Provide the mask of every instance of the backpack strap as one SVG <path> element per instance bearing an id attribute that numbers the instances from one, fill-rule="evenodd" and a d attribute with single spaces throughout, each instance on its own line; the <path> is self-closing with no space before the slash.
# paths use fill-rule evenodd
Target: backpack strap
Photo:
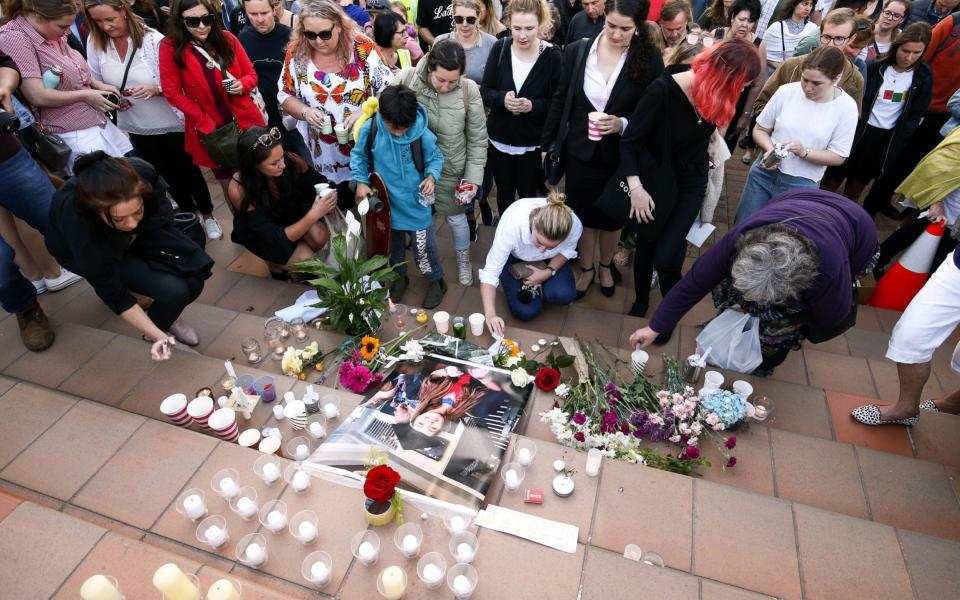
<path id="1" fill-rule="evenodd" d="M 425 171 L 425 162 L 422 142 L 422 138 L 417 138 L 410 144 L 412 156 L 415 167 L 422 176 Z M 370 127 L 366 143 L 366 150 L 370 159 L 371 171 L 373 167 L 373 145 L 378 129 L 378 123 L 375 117 L 370 119 Z"/>
<path id="2" fill-rule="evenodd" d="M 953 27 L 947 38 L 937 46 L 927 64 L 931 64 L 939 53 L 944 50 L 954 41 L 960 38 L 960 11 L 957 11 L 948 17 L 953 19 Z M 956 54 L 955 50 L 951 55 Z"/>

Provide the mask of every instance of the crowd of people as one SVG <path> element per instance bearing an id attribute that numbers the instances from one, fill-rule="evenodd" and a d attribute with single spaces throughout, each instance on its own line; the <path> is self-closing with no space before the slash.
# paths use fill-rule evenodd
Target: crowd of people
<path id="1" fill-rule="evenodd" d="M 955 177 L 960 95 L 960 13 L 955 0 L 693 0 L 242 0 L 82 0 L 4 0 L 0 34 L 0 175 L 5 183 L 0 250 L 3 309 L 16 314 L 28 349 L 45 350 L 55 337 L 36 296 L 86 278 L 106 305 L 140 331 L 157 359 L 199 343 L 196 331 L 179 316 L 200 294 L 213 264 L 203 245 L 223 238 L 202 167 L 220 183 L 232 220 L 231 239 L 265 261 L 273 278 L 289 279 L 291 265 L 315 255 L 330 242 L 326 216 L 355 209 L 382 177 L 390 200 L 389 259 L 402 276 L 389 289 L 395 302 L 408 295 L 407 249 L 428 284 L 421 305 L 436 308 L 448 290 L 443 257 L 454 256 L 459 286 L 474 284 L 471 250 L 481 224 L 496 227 L 491 248 L 477 278 L 490 332 L 504 335 L 495 297 L 502 292 L 513 317 L 529 321 L 548 303 L 569 304 L 586 296 L 596 282 L 602 295 L 613 296 L 623 279 L 614 256 L 633 249 L 633 316 L 648 317 L 651 289 L 658 283 L 663 299 L 648 325 L 631 336 L 635 344 L 666 344 L 681 316 L 710 291 L 719 311 L 734 308 L 760 318 L 762 361 L 755 374 L 768 374 L 805 340 L 821 341 L 842 333 L 855 319 L 854 282 L 861 273 L 879 274 L 932 220 L 954 225 L 960 208 Z M 739 146 L 749 170 L 733 227 L 684 275 L 688 232 L 697 220 L 709 220 L 723 182 L 723 164 Z M 873 215 L 907 220 L 891 239 L 879 245 Z M 48 255 L 32 256 L 19 232 L 43 233 Z M 877 413 L 854 415 L 866 422 L 907 422 L 913 415 Z M 438 244 L 435 227 L 441 220 L 451 232 L 452 250 Z M 956 241 L 946 235 L 937 261 L 945 266 Z M 904 350 L 890 356 L 903 364 L 926 354 Z M 154 299 L 144 311 L 133 294 Z M 375 97 L 376 114 L 361 120 Z M 936 189 L 921 184 L 936 172 Z"/>

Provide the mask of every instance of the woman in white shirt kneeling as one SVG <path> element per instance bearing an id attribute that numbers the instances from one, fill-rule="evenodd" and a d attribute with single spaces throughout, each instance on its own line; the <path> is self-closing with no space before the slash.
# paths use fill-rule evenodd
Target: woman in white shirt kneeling
<path id="1" fill-rule="evenodd" d="M 512 203 L 502 215 L 484 268 L 479 271 L 481 297 L 487 322 L 492 335 L 502 338 L 504 330 L 504 320 L 496 314 L 496 287 L 502 284 L 510 311 L 518 319 L 527 321 L 537 316 L 545 303 L 563 305 L 570 304 L 576 297 L 574 278 L 568 261 L 577 256 L 576 247 L 583 229 L 579 219 L 566 204 L 563 195 L 552 192 L 549 198 L 524 198 Z"/>

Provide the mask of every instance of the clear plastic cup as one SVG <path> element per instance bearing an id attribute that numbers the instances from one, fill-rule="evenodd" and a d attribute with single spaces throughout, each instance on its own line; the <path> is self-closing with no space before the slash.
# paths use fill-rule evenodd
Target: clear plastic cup
<path id="1" fill-rule="evenodd" d="M 354 557 L 363 564 L 369 566 L 375 564 L 379 558 L 380 544 L 380 539 L 376 532 L 369 530 L 365 530 L 356 534 L 351 541 L 351 551 Z"/>
<path id="2" fill-rule="evenodd" d="M 473 565 L 464 563 L 458 563 L 450 568 L 447 573 L 447 584 L 453 593 L 456 600 L 468 600 L 472 595 L 475 590 L 478 583 L 478 574 L 477 570 Z"/>
<path id="3" fill-rule="evenodd" d="M 479 548 L 479 541 L 476 535 L 471 532 L 464 532 L 451 537 L 449 544 L 450 553 L 454 557 L 454 561 L 458 563 L 472 563 L 475 558 Z"/>
<path id="4" fill-rule="evenodd" d="M 301 573 L 305 580 L 311 583 L 314 587 L 318 589 L 322 588 L 328 584 L 332 577 L 332 558 L 329 553 L 322 551 L 315 551 L 307 555 L 302 564 Z M 322 567 L 317 566 L 319 563 Z"/>
<path id="5" fill-rule="evenodd" d="M 284 479 L 296 493 L 300 493 L 304 492 L 310 488 L 311 484 L 311 477 L 307 471 L 303 469 L 299 463 L 291 463 L 284 469 Z"/>
<path id="6" fill-rule="evenodd" d="M 211 481 L 211 487 L 215 493 L 228 500 L 237 495 L 240 491 L 240 481 L 239 472 L 235 469 L 231 468 L 227 468 L 219 471 L 214 475 Z"/>
<path id="7" fill-rule="evenodd" d="M 236 556 L 238 561 L 251 568 L 259 568 L 267 562 L 268 558 L 266 537 L 258 533 L 252 533 L 241 538 L 236 547 Z M 250 547 L 255 545 L 255 549 Z"/>
<path id="8" fill-rule="evenodd" d="M 286 529 L 288 524 L 287 509 L 286 503 L 281 500 L 274 500 L 264 503 L 259 511 L 258 515 L 260 523 L 268 530 L 276 534 L 280 533 Z M 270 516 L 278 514 L 278 518 Z"/>
<path id="9" fill-rule="evenodd" d="M 537 451 L 537 446 L 535 442 L 529 438 L 522 437 L 517 439 L 515 446 L 514 460 L 524 468 L 529 467 L 533 461 Z"/>
<path id="10" fill-rule="evenodd" d="M 220 515 L 211 515 L 203 520 L 197 527 L 195 532 L 197 540 L 215 550 L 229 542 L 229 534 L 226 519 Z M 215 527 L 218 529 L 210 530 Z"/>
<path id="11" fill-rule="evenodd" d="M 256 518 L 260 507 L 257 502 L 257 490 L 251 486 L 243 486 L 239 494 L 229 500 L 229 505 L 231 510 L 244 520 L 250 520 Z"/>
<path id="12" fill-rule="evenodd" d="M 407 522 L 396 529 L 394 536 L 394 541 L 396 546 L 406 558 L 413 558 L 419 554 L 423 538 L 423 531 L 419 524 L 411 522 Z"/>
<path id="13" fill-rule="evenodd" d="M 418 562 L 417 567 L 417 574 L 426 587 L 432 589 L 440 586 L 443 582 L 447 567 L 447 562 L 441 553 L 437 552 L 428 552 L 423 555 Z"/>
<path id="14" fill-rule="evenodd" d="M 294 514 L 289 521 L 289 530 L 292 536 L 303 544 L 311 544 L 317 539 L 319 518 L 315 512 L 310 510 L 303 510 Z"/>
<path id="15" fill-rule="evenodd" d="M 207 513 L 208 509 L 204 492 L 198 488 L 190 488 L 181 493 L 176 502 L 176 508 L 177 512 L 195 522 L 204 517 Z"/>
<path id="16" fill-rule="evenodd" d="M 505 489 L 511 492 L 517 491 L 520 487 L 525 476 L 525 469 L 519 462 L 511 462 L 503 465 L 501 472 L 501 476 L 504 482 Z"/>

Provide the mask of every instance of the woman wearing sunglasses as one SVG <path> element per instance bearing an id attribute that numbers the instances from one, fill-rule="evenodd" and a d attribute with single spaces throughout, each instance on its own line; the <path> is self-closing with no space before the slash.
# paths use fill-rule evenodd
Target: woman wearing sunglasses
<path id="1" fill-rule="evenodd" d="M 241 245 L 266 262 L 274 279 L 285 279 L 287 265 L 314 257 L 329 239 L 329 232 L 322 218 L 336 208 L 336 193 L 332 191 L 321 198 L 315 194 L 314 185 L 322 181 L 322 177 L 294 153 L 286 152 L 281 144 L 281 132 L 276 128 L 251 127 L 240 136 L 238 147 L 239 172 L 233 175 L 228 190 L 228 198 L 234 211 L 234 226 L 231 236 L 232 241 Z"/>
<path id="2" fill-rule="evenodd" d="M 222 238 L 222 230 L 214 217 L 211 197 L 202 173 L 186 152 L 183 115 L 171 107 L 160 92 L 159 48 L 164 35 L 147 27 L 124 0 L 85 0 L 85 15 L 90 34 L 87 44 L 89 65 L 95 78 L 119 88 L 128 108 L 118 113 L 117 124 L 129 137 L 139 156 L 155 166 L 170 187 L 171 193 L 181 210 L 199 214 L 208 238 L 216 240 Z"/>
<path id="3" fill-rule="evenodd" d="M 279 85 L 278 100 L 283 111 L 299 120 L 297 127 L 306 142 L 316 170 L 337 188 L 340 208 L 348 208 L 354 204 L 354 194 L 350 189 L 350 155 L 353 145 L 350 132 L 362 113 L 361 106 L 368 98 L 379 95 L 391 76 L 391 71 L 372 40 L 358 32 L 355 24 L 337 4 L 330 0 L 304 0 L 299 13 L 300 20 L 287 52 Z M 346 128 L 347 140 L 337 138 L 335 130 Z"/>
<path id="4" fill-rule="evenodd" d="M 461 45 L 466 53 L 466 77 L 479 84 L 483 78 L 483 73 L 489 54 L 496 40 L 494 36 L 484 32 L 479 29 L 481 7 L 480 0 L 453 0 L 453 29 L 451 33 L 440 35 L 435 38 L 435 43 L 447 39 L 452 39 Z"/>
<path id="5" fill-rule="evenodd" d="M 162 92 L 172 106 L 180 110 L 185 116 L 185 147 L 195 164 L 210 168 L 226 194 L 228 180 L 235 169 L 229 164 L 217 164 L 204 145 L 204 137 L 234 121 L 241 132 L 254 125 L 265 125 L 264 116 L 249 94 L 256 88 L 257 76 L 252 64 L 237 38 L 224 30 L 218 14 L 209 0 L 178 0 L 173 7 L 168 25 L 168 37 L 160 44 L 160 69 Z"/>

